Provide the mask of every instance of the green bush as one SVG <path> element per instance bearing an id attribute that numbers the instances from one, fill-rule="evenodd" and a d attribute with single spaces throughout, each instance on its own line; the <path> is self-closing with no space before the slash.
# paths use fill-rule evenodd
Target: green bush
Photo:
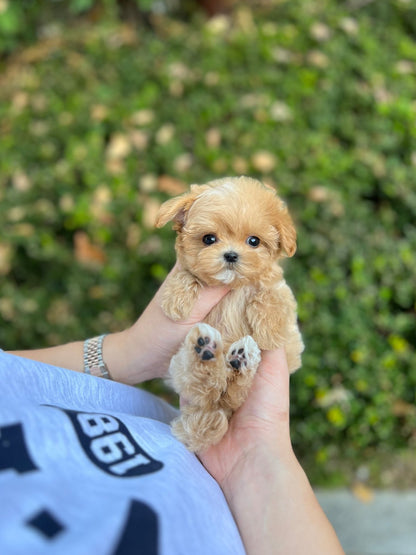
<path id="1" fill-rule="evenodd" d="M 274 185 L 287 201 L 298 225 L 299 245 L 295 259 L 286 262 L 286 275 L 299 301 L 299 317 L 306 344 L 303 368 L 292 379 L 292 424 L 295 446 L 316 479 L 336 475 L 339 461 L 347 461 L 352 469 L 370 460 L 374 453 L 415 447 L 416 439 L 415 275 L 416 271 L 416 103 L 416 16 L 413 4 L 401 0 L 367 4 L 294 0 L 251 9 L 241 5 L 232 15 L 188 22 L 154 16 L 152 29 L 130 26 L 104 16 L 97 24 L 81 20 L 73 31 L 56 19 L 53 34 L 3 60 L 0 88 L 0 314 L 0 344 L 7 349 L 53 344 L 122 328 L 136 319 L 174 262 L 172 231 L 155 231 L 151 222 L 160 202 L 189 184 L 229 174 L 250 174 Z"/>

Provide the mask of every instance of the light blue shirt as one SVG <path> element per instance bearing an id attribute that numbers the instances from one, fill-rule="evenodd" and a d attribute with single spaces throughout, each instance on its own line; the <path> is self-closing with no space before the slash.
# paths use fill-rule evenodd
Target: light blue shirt
<path id="1" fill-rule="evenodd" d="M 238 531 L 221 490 L 196 457 L 172 436 L 168 423 L 177 413 L 171 406 L 143 390 L 14 356 L 0 351 L 0 554 L 5 555 L 34 555 L 38 554 L 71 555 L 131 554 L 156 555 L 241 555 L 244 550 Z"/>

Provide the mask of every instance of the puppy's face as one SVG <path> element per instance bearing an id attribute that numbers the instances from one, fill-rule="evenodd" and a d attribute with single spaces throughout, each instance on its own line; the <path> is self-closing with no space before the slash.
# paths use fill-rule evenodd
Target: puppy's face
<path id="1" fill-rule="evenodd" d="M 296 234 L 293 224 L 283 203 L 272 190 L 263 186 L 260 182 L 244 177 L 218 180 L 202 186 L 192 186 L 190 193 L 164 203 L 160 210 L 156 224 L 159 228 L 173 218 L 178 233 L 176 245 L 178 259 L 182 267 L 190 272 L 207 285 L 227 284 L 233 287 L 256 282 L 268 273 L 274 260 L 285 253 L 289 256 L 293 255 L 296 249 Z"/>

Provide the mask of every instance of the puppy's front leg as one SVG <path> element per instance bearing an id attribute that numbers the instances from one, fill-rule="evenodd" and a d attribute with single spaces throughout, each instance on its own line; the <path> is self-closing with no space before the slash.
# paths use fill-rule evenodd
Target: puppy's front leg
<path id="1" fill-rule="evenodd" d="M 296 311 L 297 307 L 295 299 L 292 292 L 283 279 L 272 288 L 268 289 L 261 289 L 247 307 L 247 317 L 252 330 L 252 335 L 261 350 L 271 350 L 280 347 L 286 343 L 289 337 L 290 331 L 296 324 Z"/>
<path id="2" fill-rule="evenodd" d="M 165 314 L 174 321 L 183 320 L 189 316 L 196 301 L 201 288 L 201 285 L 192 274 L 185 270 L 176 270 L 167 277 L 162 291 L 161 306 Z"/>

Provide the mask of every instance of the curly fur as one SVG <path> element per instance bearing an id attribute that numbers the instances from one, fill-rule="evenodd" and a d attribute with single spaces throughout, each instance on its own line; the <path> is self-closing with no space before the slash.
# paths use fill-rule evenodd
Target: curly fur
<path id="1" fill-rule="evenodd" d="M 230 416 L 245 401 L 260 359 L 260 350 L 271 350 L 284 345 L 291 373 L 300 367 L 303 344 L 297 323 L 297 305 L 292 292 L 284 280 L 283 271 L 277 262 L 284 256 L 293 256 L 296 250 L 296 231 L 286 206 L 273 189 L 249 177 L 219 179 L 203 185 L 192 185 L 188 193 L 165 202 L 161 207 L 155 225 L 160 227 L 173 220 L 177 232 L 176 247 L 179 269 L 167 279 L 162 300 L 163 311 L 174 320 L 185 320 L 189 315 L 202 287 L 227 284 L 231 290 L 213 309 L 202 323 L 191 330 L 179 351 L 172 359 L 169 371 L 170 383 L 185 401 L 180 417 L 174 421 L 172 427 L 175 435 L 192 451 L 199 451 L 219 441 L 226 432 Z M 203 242 L 206 235 L 214 236 L 216 241 L 208 245 Z M 259 245 L 252 246 L 247 241 L 249 237 L 259 238 Z M 227 252 L 238 257 L 234 262 L 227 261 Z"/>

